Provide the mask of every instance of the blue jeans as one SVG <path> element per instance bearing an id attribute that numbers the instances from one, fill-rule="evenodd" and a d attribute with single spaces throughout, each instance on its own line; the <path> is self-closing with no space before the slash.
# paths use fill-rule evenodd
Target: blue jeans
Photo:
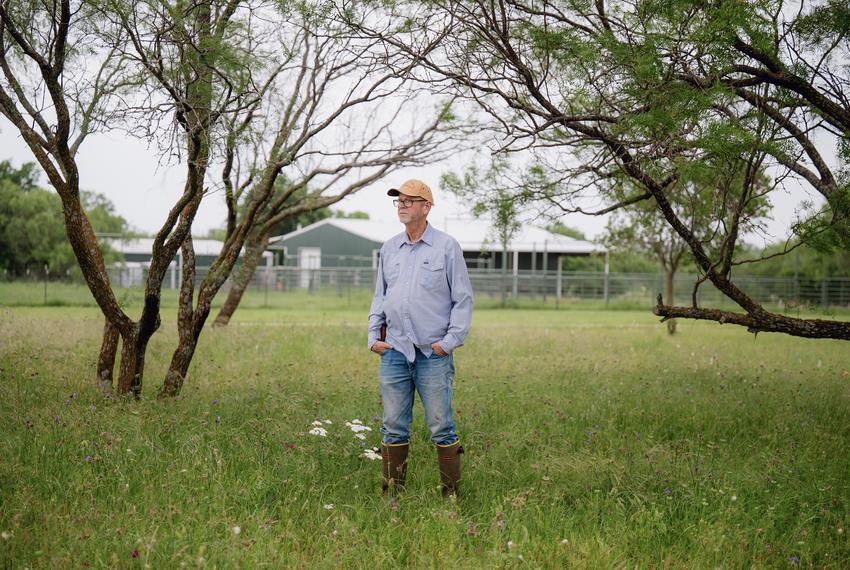
<path id="1" fill-rule="evenodd" d="M 431 433 L 431 440 L 438 445 L 449 445 L 458 440 L 453 418 L 452 403 L 452 387 L 455 371 L 452 354 L 442 357 L 434 353 L 429 357 L 425 357 L 417 348 L 414 363 L 409 363 L 401 352 L 388 348 L 381 357 L 380 380 L 381 393 L 383 404 L 383 424 L 381 430 L 384 444 L 396 444 L 409 442 L 414 398 L 414 390 L 418 391 L 425 413 L 425 419 Z"/>

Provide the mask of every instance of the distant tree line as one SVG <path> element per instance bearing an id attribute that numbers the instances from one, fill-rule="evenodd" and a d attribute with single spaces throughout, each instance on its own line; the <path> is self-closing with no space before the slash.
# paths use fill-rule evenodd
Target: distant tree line
<path id="1" fill-rule="evenodd" d="M 57 194 L 38 185 L 39 170 L 35 163 L 26 163 L 16 168 L 8 159 L 0 162 L 0 270 L 6 278 L 15 278 L 33 274 L 54 276 L 79 275 L 79 267 L 65 232 L 61 200 Z M 115 212 L 114 206 L 105 196 L 84 190 L 81 194 L 82 204 L 97 234 L 128 235 L 129 226 L 126 220 Z M 120 256 L 103 244 L 105 259 L 113 264 Z"/>

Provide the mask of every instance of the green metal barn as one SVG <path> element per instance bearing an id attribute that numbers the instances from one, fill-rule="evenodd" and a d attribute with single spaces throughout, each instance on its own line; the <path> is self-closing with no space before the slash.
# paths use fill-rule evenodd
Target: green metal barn
<path id="1" fill-rule="evenodd" d="M 297 230 L 271 239 L 269 249 L 276 254 L 275 264 L 308 269 L 347 267 L 376 267 L 380 248 L 384 241 L 404 230 L 403 224 L 396 222 L 361 219 L 328 218 Z M 502 247 L 494 238 L 488 221 L 473 219 L 438 219 L 430 222 L 435 227 L 452 235 L 460 244 L 469 268 L 499 270 L 506 260 L 508 269 L 554 271 L 558 266 L 558 258 L 564 256 L 584 256 L 605 251 L 600 246 L 529 225 L 521 227 L 507 247 L 508 256 L 503 256 Z"/>

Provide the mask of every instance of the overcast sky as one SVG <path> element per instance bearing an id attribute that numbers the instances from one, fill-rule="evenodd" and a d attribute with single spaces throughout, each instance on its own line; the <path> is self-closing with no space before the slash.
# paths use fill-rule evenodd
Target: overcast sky
<path id="1" fill-rule="evenodd" d="M 182 190 L 186 168 L 179 165 L 161 166 L 157 149 L 147 147 L 143 141 L 118 134 L 104 135 L 99 134 L 90 136 L 81 146 L 78 157 L 82 189 L 96 191 L 108 197 L 114 204 L 118 213 L 136 229 L 152 234 L 157 231 Z M 457 155 L 453 160 L 428 167 L 403 170 L 339 203 L 333 208 L 344 212 L 365 211 L 375 220 L 395 220 L 395 210 L 386 194 L 387 188 L 397 185 L 409 178 L 420 178 L 434 189 L 436 204 L 429 217 L 440 225 L 447 219 L 470 218 L 469 210 L 450 194 L 439 191 L 440 174 L 448 170 L 462 171 L 470 157 Z M 793 192 L 777 192 L 774 196 L 774 218 L 770 223 L 768 241 L 777 241 L 785 238 L 801 199 L 812 199 L 812 195 L 797 187 Z M 212 194 L 204 198 L 193 227 L 193 236 L 205 236 L 210 229 L 223 227 L 226 213 L 222 194 Z M 0 117 L 0 160 L 11 159 L 16 166 L 35 159 L 14 128 L 4 117 Z M 605 219 L 577 214 L 563 216 L 563 224 L 583 231 L 589 238 L 597 237 L 604 229 Z M 40 182 L 47 187 L 46 177 L 42 174 Z"/>

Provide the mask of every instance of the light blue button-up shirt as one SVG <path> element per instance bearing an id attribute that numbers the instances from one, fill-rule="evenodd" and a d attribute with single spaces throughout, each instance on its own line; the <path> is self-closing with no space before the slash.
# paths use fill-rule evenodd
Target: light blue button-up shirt
<path id="1" fill-rule="evenodd" d="M 467 269 L 460 246 L 454 238 L 428 225 L 420 240 L 410 244 L 405 231 L 386 241 L 381 249 L 374 296 L 369 314 L 368 348 L 379 339 L 381 325 L 387 324 L 386 341 L 403 354 L 409 362 L 415 361 L 415 347 L 428 357 L 432 354 L 431 344 L 437 342 L 448 353 L 462 345 L 471 324 L 473 297 Z"/>

